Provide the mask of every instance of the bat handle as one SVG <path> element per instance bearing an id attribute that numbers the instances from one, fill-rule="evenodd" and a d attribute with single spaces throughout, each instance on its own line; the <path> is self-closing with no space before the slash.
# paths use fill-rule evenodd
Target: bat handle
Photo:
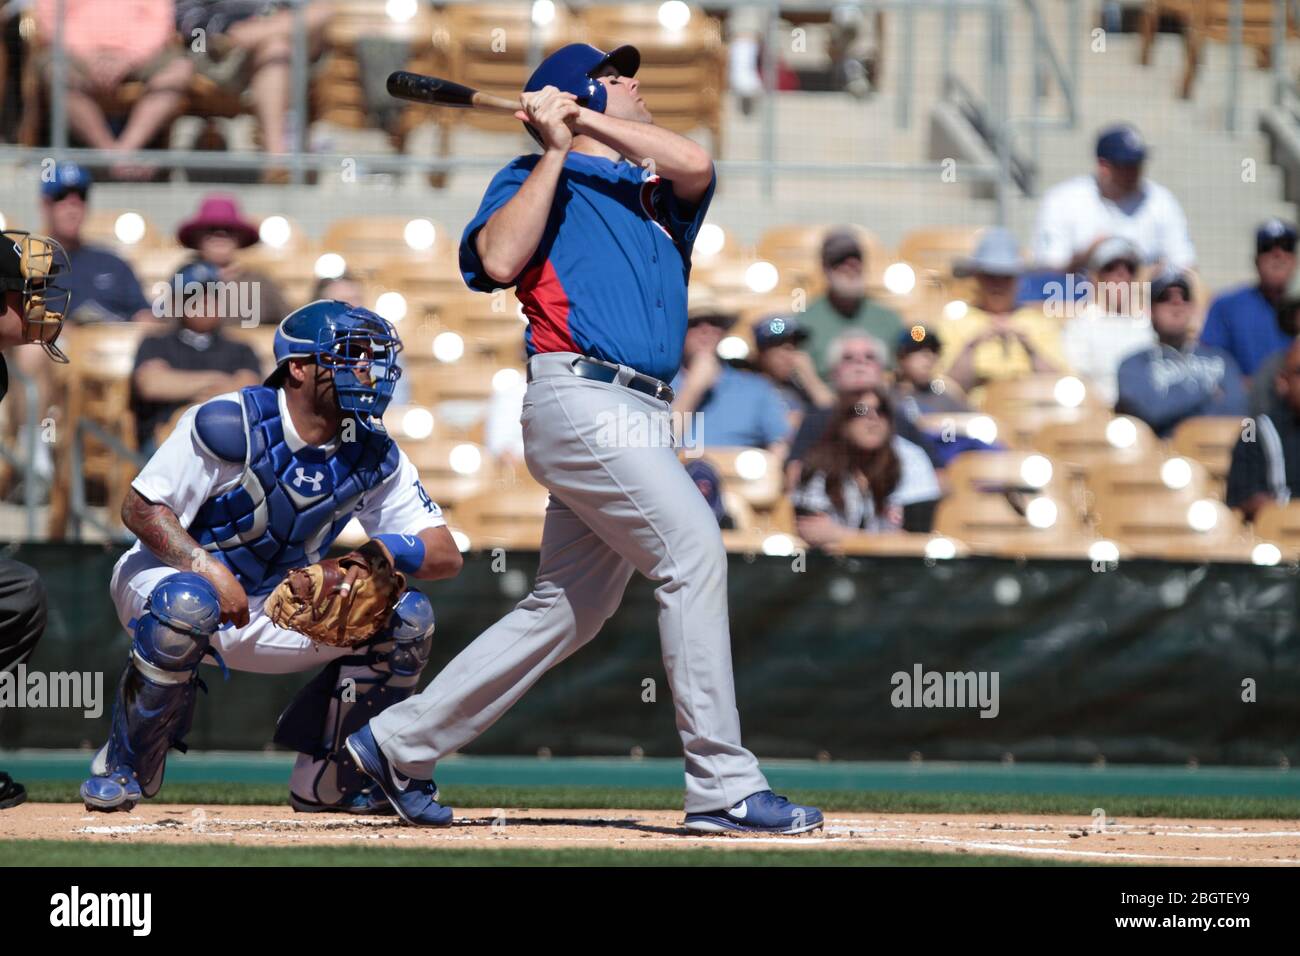
<path id="1" fill-rule="evenodd" d="M 473 100 L 476 107 L 489 110 L 507 112 L 512 114 L 522 109 L 522 102 L 518 99 L 511 99 L 479 91 L 474 94 Z"/>

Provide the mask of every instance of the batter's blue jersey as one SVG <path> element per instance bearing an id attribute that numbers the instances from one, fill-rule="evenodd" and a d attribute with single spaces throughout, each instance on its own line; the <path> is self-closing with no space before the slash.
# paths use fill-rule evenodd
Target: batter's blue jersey
<path id="1" fill-rule="evenodd" d="M 526 337 L 528 353 L 571 351 L 622 364 L 669 382 L 679 369 L 687 321 L 687 290 L 693 244 L 715 191 L 716 173 L 698 204 L 687 203 L 675 197 L 670 183 L 631 163 L 571 152 L 567 155 L 544 234 L 532 259 L 512 282 L 497 282 L 486 274 L 474 243 L 484 223 L 515 194 L 541 158 L 539 154 L 518 157 L 496 175 L 461 239 L 459 264 L 467 285 L 481 292 L 514 285 L 529 322 Z"/>

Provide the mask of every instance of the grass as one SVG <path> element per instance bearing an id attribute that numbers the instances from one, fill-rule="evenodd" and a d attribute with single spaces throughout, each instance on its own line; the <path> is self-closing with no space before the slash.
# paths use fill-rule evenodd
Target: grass
<path id="1" fill-rule="evenodd" d="M 1300 819 L 1300 800 L 1284 797 L 1087 795 L 955 792 L 909 792 L 799 789 L 785 792 L 791 799 L 815 805 L 828 812 L 959 814 L 1049 814 L 1090 818 L 1094 808 L 1102 808 L 1110 817 L 1153 817 L 1223 819 Z M 443 798 L 454 807 L 565 809 L 680 810 L 682 797 L 680 788 L 659 788 L 544 786 L 466 786 L 447 787 Z M 287 790 L 284 784 L 212 782 L 179 782 L 166 784 L 154 803 L 172 804 L 287 805 Z M 24 781 L 33 802 L 78 803 L 77 785 L 64 781 Z"/>
<path id="2" fill-rule="evenodd" d="M 935 866 L 948 867 L 1080 865 L 1048 860 L 1027 860 L 1011 856 L 863 850 L 755 850 L 702 848 L 631 853 L 614 848 L 530 849 L 407 848 L 342 846 L 286 847 L 254 847 L 217 844 L 115 844 L 44 840 L 0 842 L 0 866 L 93 867 L 235 866 L 239 867 L 330 866 L 385 867 L 458 866 L 580 867 L 787 866 Z"/>

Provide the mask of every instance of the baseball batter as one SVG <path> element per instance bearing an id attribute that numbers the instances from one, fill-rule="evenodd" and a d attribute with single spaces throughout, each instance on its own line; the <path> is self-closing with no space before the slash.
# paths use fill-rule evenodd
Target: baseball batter
<path id="1" fill-rule="evenodd" d="M 303 811 L 374 812 L 389 805 L 343 753 L 343 740 L 370 717 L 413 691 L 430 651 L 434 621 L 428 598 L 415 589 L 403 592 L 386 624 L 357 647 L 324 646 L 273 622 L 264 609 L 268 597 L 291 569 L 318 562 L 352 517 L 378 542 L 399 570 L 415 578 L 436 579 L 456 575 L 462 561 L 437 506 L 425 492 L 412 464 L 383 428 L 382 417 L 398 377 L 400 342 L 391 324 L 374 313 L 336 301 L 316 301 L 288 315 L 275 332 L 276 369 L 264 384 L 213 398 L 188 410 L 132 484 L 123 507 L 123 523 L 140 539 L 116 564 L 109 588 L 120 619 L 134 639 L 117 695 L 109 740 L 97 754 L 80 793 L 88 809 L 105 811 L 128 810 L 160 790 L 168 748 L 182 748 L 196 705 L 200 664 L 207 656 L 225 668 L 261 673 L 291 673 L 326 665 L 285 710 L 278 723 L 275 741 L 300 752 L 290 784 L 292 806 Z"/>
<path id="2" fill-rule="evenodd" d="M 686 825 L 694 830 L 796 833 L 822 826 L 822 813 L 773 794 L 753 754 L 743 747 L 733 688 L 727 601 L 727 565 L 717 521 L 670 446 L 653 423 L 666 423 L 686 329 L 686 293 L 692 247 L 715 190 L 716 176 L 709 154 L 694 142 L 655 125 L 634 78 L 641 55 L 628 45 L 607 53 L 576 43 L 551 54 L 529 79 L 517 114 L 544 151 L 517 158 L 497 174 L 462 238 L 459 263 L 468 286 L 486 292 L 513 285 L 527 315 L 528 385 L 522 415 L 526 464 L 550 493 L 535 588 L 513 611 L 467 646 L 421 694 L 391 708 L 347 739 L 348 748 L 408 824 L 435 826 L 449 824 L 451 815 L 435 800 L 434 765 L 484 732 L 548 670 L 590 641 L 615 610 L 634 570 L 657 582 L 661 644 L 686 760 Z M 611 440 L 607 423 L 639 421 L 651 424 Z"/>

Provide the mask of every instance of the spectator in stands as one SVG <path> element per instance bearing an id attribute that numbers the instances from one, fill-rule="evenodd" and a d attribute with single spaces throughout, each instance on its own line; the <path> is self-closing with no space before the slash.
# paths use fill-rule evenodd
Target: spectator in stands
<path id="1" fill-rule="evenodd" d="M 1265 358 L 1290 346 L 1290 337 L 1278 325 L 1278 309 L 1296 272 L 1296 227 L 1274 217 L 1257 228 L 1255 239 L 1257 283 L 1219 294 L 1211 303 L 1200 338 L 1202 343 L 1223 349 L 1233 356 L 1245 376 L 1254 376 Z"/>
<path id="2" fill-rule="evenodd" d="M 1166 271 L 1151 282 L 1151 322 L 1159 342 L 1128 357 L 1119 365 L 1117 412 L 1134 416 L 1146 422 L 1161 438 L 1170 434 L 1180 421 L 1194 416 L 1245 415 L 1248 406 L 1243 379 L 1233 357 L 1224 350 L 1197 342 L 1191 334 L 1192 310 L 1191 282 L 1185 272 Z"/>
<path id="3" fill-rule="evenodd" d="M 1248 379 L 1249 414 L 1255 416 L 1271 412 L 1280 400 L 1276 385 L 1277 376 L 1283 372 L 1290 346 L 1300 331 L 1300 297 L 1289 297 L 1279 304 L 1277 312 L 1277 322 L 1286 339 L 1287 346 L 1271 354 L 1256 370 L 1255 374 Z"/>
<path id="4" fill-rule="evenodd" d="M 718 344 L 734 323 L 735 317 L 721 313 L 704 302 L 688 314 L 688 326 L 683 349 L 683 366 L 671 384 L 675 393 L 673 412 L 690 425 L 683 425 L 682 442 L 691 447 L 765 447 L 783 460 L 788 449 L 789 425 L 784 401 L 775 387 L 759 374 L 734 368 L 721 361 L 717 353 Z"/>
<path id="5" fill-rule="evenodd" d="M 974 275 L 978 287 L 966 314 L 945 324 L 942 367 L 976 406 L 981 403 L 983 387 L 990 382 L 1023 377 L 1035 373 L 1063 373 L 1069 368 L 1062 353 L 1058 323 L 1046 315 L 1041 306 L 1016 309 L 1017 282 L 1025 267 L 1015 236 L 1008 230 L 996 226 L 983 232 L 973 256 L 957 262 L 953 271 L 959 276 Z"/>
<path id="6" fill-rule="evenodd" d="M 292 89 L 292 65 L 295 22 L 291 4 L 282 0 L 176 0 L 176 23 L 181 36 L 188 41 L 202 29 L 205 42 L 197 48 L 190 42 L 190 54 L 198 73 L 212 82 L 218 89 L 231 94 L 245 94 L 258 119 L 264 152 L 273 158 L 285 156 L 292 148 L 286 123 Z M 323 31 L 332 13 L 330 3 L 305 3 L 301 14 L 307 31 L 308 57 L 316 57 L 322 48 Z M 264 182 L 288 182 L 288 170 L 274 165 L 263 174 Z"/>
<path id="7" fill-rule="evenodd" d="M 817 371 L 824 379 L 829 373 L 829 366 L 823 362 L 830 341 L 842 332 L 854 329 L 868 333 L 885 342 L 893 341 L 904 322 L 898 314 L 875 301 L 867 294 L 864 253 L 856 235 L 849 229 L 835 229 L 824 238 L 821 257 L 827 285 L 826 293 L 808 305 L 807 310 L 798 317 L 809 335 L 804 348 L 818 361 Z"/>
<path id="8" fill-rule="evenodd" d="M 148 146 L 176 115 L 194 70 L 176 42 L 173 0 L 62 0 L 64 21 L 62 34 L 66 55 L 66 111 L 70 129 L 78 139 L 93 148 L 118 152 L 138 150 Z M 36 0 L 36 19 L 39 36 L 53 44 L 60 0 Z M 125 118 L 106 116 L 102 103 L 114 101 L 129 83 L 141 83 L 144 87 Z M 114 178 L 137 180 L 152 179 L 155 170 L 146 164 L 122 161 L 111 166 Z M 42 73 L 52 83 L 53 52 L 47 47 L 42 55 Z"/>
<path id="9" fill-rule="evenodd" d="M 64 284 L 71 290 L 71 319 L 78 322 L 137 320 L 152 320 L 155 316 L 130 265 L 111 251 L 83 241 L 82 230 L 86 218 L 92 178 L 89 173 L 75 164 L 65 163 L 54 167 L 48 180 L 42 183 L 42 205 L 46 232 L 65 248 L 72 266 L 72 275 Z"/>
<path id="10" fill-rule="evenodd" d="M 217 268 L 221 281 L 257 284 L 260 313 L 255 324 L 270 326 L 277 325 L 289 311 L 285 298 L 277 284 L 260 272 L 241 265 L 237 257 L 238 250 L 252 246 L 260 240 L 256 225 L 244 218 L 234 196 L 212 195 L 202 199 L 197 215 L 179 225 L 177 237 L 182 246 L 197 251 L 196 261 L 205 262 Z"/>
<path id="11" fill-rule="evenodd" d="M 895 348 L 897 370 L 889 398 L 894 412 L 894 426 L 897 433 L 920 447 L 926 452 L 935 468 L 944 468 L 957 454 L 970 449 L 992 447 L 985 443 L 954 433 L 945 427 L 926 427 L 921 416 L 964 413 L 971 410 L 958 385 L 937 373 L 939 355 L 943 345 L 936 334 L 922 325 L 900 332 Z"/>
<path id="12" fill-rule="evenodd" d="M 210 285 L 220 280 L 220 273 L 206 262 L 188 264 L 180 273 L 180 283 L 183 288 L 192 283 L 202 284 L 206 290 L 198 299 L 172 303 L 172 312 L 177 324 L 171 332 L 142 339 L 136 356 L 132 378 L 132 406 L 136 419 L 138 446 L 145 455 L 151 455 L 158 445 L 158 429 L 167 424 L 178 410 L 221 394 L 259 383 L 261 379 L 259 364 L 254 350 L 246 343 L 229 340 L 222 332 L 223 317 L 218 306 L 220 299 Z"/>
<path id="13" fill-rule="evenodd" d="M 1089 262 L 1090 284 L 1088 300 L 1082 303 L 1066 303 L 1069 313 L 1062 331 L 1062 347 L 1065 359 L 1075 372 L 1086 379 L 1089 385 L 1107 405 L 1113 407 L 1118 396 L 1117 375 L 1120 363 L 1130 355 L 1153 344 L 1156 339 L 1150 321 L 1140 310 L 1141 301 L 1136 280 L 1141 258 L 1138 249 L 1125 238 L 1112 237 L 1096 247 Z"/>
<path id="14" fill-rule="evenodd" d="M 361 285 L 353 275 L 346 272 L 334 278 L 321 278 L 316 281 L 309 301 L 330 300 L 342 301 L 353 307 L 364 305 L 364 293 Z"/>
<path id="15" fill-rule="evenodd" d="M 686 470 L 709 505 L 718 521 L 720 529 L 731 530 L 735 528 L 735 521 L 726 510 L 722 494 L 723 481 L 714 465 L 703 459 L 692 459 L 685 464 Z"/>
<path id="16" fill-rule="evenodd" d="M 1246 521 L 1253 521 L 1260 509 L 1270 503 L 1286 504 L 1300 494 L 1300 340 L 1294 340 L 1283 354 L 1285 360 L 1274 381 L 1278 400 L 1267 414 L 1255 415 L 1252 428 L 1246 421 L 1234 449 L 1226 484 L 1225 501 L 1228 506 L 1240 510 Z"/>
<path id="17" fill-rule="evenodd" d="M 825 435 L 808 451 L 802 476 L 792 495 L 799 535 L 816 548 L 833 545 L 852 533 L 904 530 L 928 532 L 941 491 L 932 464 L 923 450 L 893 433 L 893 410 L 883 388 L 867 390 L 856 403 L 839 407 Z"/>
<path id="18" fill-rule="evenodd" d="M 1116 236 L 1127 238 L 1138 248 L 1143 261 L 1183 270 L 1195 265 L 1195 255 L 1184 212 L 1170 190 L 1142 176 L 1148 150 L 1136 128 L 1120 124 L 1101 130 L 1096 145 L 1097 167 L 1095 172 L 1067 180 L 1047 190 L 1040 205 L 1032 248 L 1035 261 L 1042 266 L 1069 272 L 1083 271 L 1097 246 L 1105 239 Z"/>
<path id="19" fill-rule="evenodd" d="M 834 417 L 836 409 L 857 402 L 866 390 L 883 387 L 886 347 L 879 339 L 862 330 L 849 330 L 835 337 L 827 346 L 826 363 L 830 368 L 830 382 L 836 400 L 831 408 L 812 408 L 805 416 L 793 440 L 786 464 L 786 481 L 788 487 L 793 487 L 798 480 L 802 460 L 807 451 L 822 438 Z"/>
<path id="20" fill-rule="evenodd" d="M 834 393 L 817 374 L 812 357 L 798 346 L 809 337 L 798 319 L 792 316 L 771 316 L 755 324 L 753 332 L 757 350 L 757 370 L 776 387 L 785 404 L 792 432 L 797 429 L 805 414 L 813 408 L 828 408 L 834 403 Z"/>

